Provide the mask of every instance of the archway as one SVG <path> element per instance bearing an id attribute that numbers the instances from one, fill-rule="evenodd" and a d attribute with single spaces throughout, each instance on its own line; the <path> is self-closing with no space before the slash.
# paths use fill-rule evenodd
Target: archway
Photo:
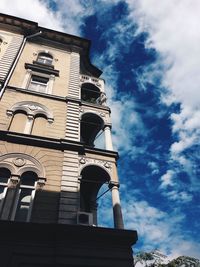
<path id="1" fill-rule="evenodd" d="M 84 101 L 95 104 L 97 103 L 97 99 L 99 98 L 100 94 L 100 89 L 91 83 L 83 83 L 81 87 L 81 99 Z"/>
<path id="2" fill-rule="evenodd" d="M 81 119 L 81 141 L 85 143 L 86 145 L 94 147 L 94 141 L 98 133 L 103 129 L 104 125 L 104 123 L 101 117 L 100 117 L 94 113 L 84 113 Z"/>
<path id="3" fill-rule="evenodd" d="M 80 192 L 80 211 L 91 213 L 93 216 L 93 224 L 97 225 L 97 196 L 99 191 L 103 184 L 108 183 L 110 180 L 110 176 L 107 171 L 103 169 L 103 168 L 96 165 L 89 165 L 84 168 L 81 173 L 81 177 Z"/>

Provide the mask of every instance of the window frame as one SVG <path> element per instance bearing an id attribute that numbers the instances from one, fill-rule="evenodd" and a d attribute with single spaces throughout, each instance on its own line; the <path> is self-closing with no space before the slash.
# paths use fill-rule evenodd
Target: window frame
<path id="1" fill-rule="evenodd" d="M 46 52 L 41 52 L 37 54 L 39 55 L 38 56 L 36 61 L 37 63 L 49 66 L 52 66 L 53 64 L 53 57 L 50 53 Z"/>
<path id="2" fill-rule="evenodd" d="M 1 215 L 4 202 L 5 202 L 5 199 L 7 192 L 11 177 L 12 177 L 10 169 L 6 166 L 0 166 L 0 170 L 3 169 L 4 169 L 9 172 L 9 173 L 8 177 L 5 177 L 1 176 L 1 178 L 6 178 L 7 180 L 7 182 L 0 182 L 0 186 L 4 187 L 3 190 L 1 199 L 2 199 L 4 200 L 0 201 L 0 215 Z"/>
<path id="3" fill-rule="evenodd" d="M 48 93 L 49 79 L 50 78 L 39 75 L 32 74 L 29 81 L 27 88 L 30 91 L 41 93 L 47 94 Z M 37 90 L 31 88 L 31 85 L 36 85 L 36 88 L 44 88 L 44 91 L 41 91 L 37 89 Z M 44 81 L 44 83 L 38 80 L 45 80 L 46 78 L 46 84 Z M 36 79 L 36 81 L 35 81 L 32 79 Z"/>
<path id="4" fill-rule="evenodd" d="M 34 186 L 30 186 L 21 184 L 21 180 L 22 174 L 21 177 L 19 179 L 19 183 L 16 189 L 16 198 L 14 200 L 14 204 L 11 217 L 11 221 L 17 221 L 23 222 L 25 221 L 17 220 L 16 219 L 16 217 L 19 203 L 21 194 L 22 193 L 22 189 L 31 189 L 32 191 L 30 195 L 31 198 L 28 210 L 27 216 L 25 222 L 30 222 L 32 212 L 33 204 L 37 187 L 38 181 L 38 180 L 35 181 Z"/>
<path id="5" fill-rule="evenodd" d="M 2 194 L 2 196 L 0 200 L 2 199 L 4 200 L 0 201 L 0 213 L 1 215 L 3 205 L 4 203 L 8 188 L 9 182 L 10 182 L 10 178 L 9 177 L 7 183 L 4 183 L 0 182 L 0 186 L 3 186 L 4 188 Z"/>

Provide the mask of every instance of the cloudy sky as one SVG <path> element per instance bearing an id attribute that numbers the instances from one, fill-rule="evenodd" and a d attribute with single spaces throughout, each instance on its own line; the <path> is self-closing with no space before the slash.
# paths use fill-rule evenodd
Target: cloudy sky
<path id="1" fill-rule="evenodd" d="M 200 73 L 200 1 L 192 0 L 71 0 L 0 0 L 0 12 L 17 16 L 38 22 L 42 26 L 81 36 L 92 40 L 91 56 L 92 62 L 105 72 L 101 75 L 106 81 L 106 90 L 112 110 L 113 132 L 113 141 L 121 156 L 118 164 L 121 183 L 121 197 L 126 229 L 136 229 L 140 238 L 134 249 L 148 251 L 156 248 L 164 253 L 173 257 L 184 255 L 200 258 L 199 232 L 200 204 L 199 190 L 200 160 Z M 103 208 L 101 224 L 110 226 L 111 214 L 108 208 L 110 198 L 105 196 L 100 203 Z"/>

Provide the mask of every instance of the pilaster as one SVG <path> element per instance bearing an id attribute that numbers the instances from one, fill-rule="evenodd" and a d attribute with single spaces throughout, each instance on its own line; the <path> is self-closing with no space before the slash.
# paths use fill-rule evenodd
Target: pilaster
<path id="1" fill-rule="evenodd" d="M 61 181 L 61 191 L 60 195 L 59 214 L 59 218 L 58 222 L 60 223 L 71 224 L 76 224 L 77 212 L 78 207 L 79 203 L 79 190 L 78 169 L 78 152 L 68 151 L 64 151 L 63 169 Z"/>

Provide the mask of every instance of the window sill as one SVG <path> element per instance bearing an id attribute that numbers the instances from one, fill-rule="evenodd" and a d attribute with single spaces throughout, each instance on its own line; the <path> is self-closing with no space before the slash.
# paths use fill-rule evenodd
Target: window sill
<path id="1" fill-rule="evenodd" d="M 44 64 L 40 65 L 42 64 L 35 64 L 25 63 L 25 69 L 31 69 L 33 71 L 40 73 L 46 73 L 44 74 L 59 76 L 59 70 L 54 70 L 56 69 L 49 68 L 49 66 Z"/>

